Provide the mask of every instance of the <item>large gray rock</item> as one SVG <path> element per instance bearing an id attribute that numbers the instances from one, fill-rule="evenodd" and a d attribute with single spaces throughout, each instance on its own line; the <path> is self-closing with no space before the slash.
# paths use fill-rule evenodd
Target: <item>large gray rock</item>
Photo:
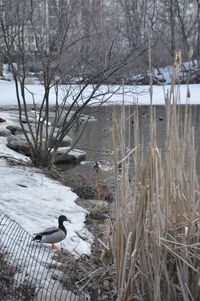
<path id="1" fill-rule="evenodd" d="M 62 147 L 66 147 L 71 145 L 73 140 L 72 138 L 67 135 L 66 135 L 62 141 L 60 145 Z M 56 138 L 53 137 L 52 141 L 53 139 L 53 142 L 56 142 Z"/>
<path id="2" fill-rule="evenodd" d="M 78 149 L 74 149 L 69 151 L 70 147 L 59 147 L 55 155 L 55 163 L 60 163 L 71 162 L 71 161 L 75 162 L 79 162 L 86 159 L 86 153 L 83 151 Z"/>
<path id="3" fill-rule="evenodd" d="M 2 126 L 0 126 L 0 136 L 3 137 L 7 137 L 11 135 L 11 131 L 8 129 Z"/>
<path id="4" fill-rule="evenodd" d="M 0 117 L 0 123 L 6 123 L 6 120 Z"/>
<path id="5" fill-rule="evenodd" d="M 56 126 L 60 127 L 62 124 L 67 113 L 67 111 L 63 111 L 58 121 L 57 122 Z M 69 112 L 67 119 L 67 121 L 69 121 L 73 115 L 74 114 L 73 110 L 72 112 Z M 53 122 L 55 117 L 55 112 L 53 112 L 50 117 L 50 121 Z"/>
<path id="6" fill-rule="evenodd" d="M 26 139 L 24 135 L 15 135 L 17 136 L 12 136 L 7 138 L 7 147 L 25 155 L 30 156 L 30 149 Z"/>
<path id="7" fill-rule="evenodd" d="M 57 152 L 56 155 L 56 163 L 69 162 L 69 161 L 78 162 L 85 159 L 86 155 L 87 154 L 83 151 L 79 150 L 73 150 L 68 153 L 67 152 L 69 151 L 70 147 L 60 147 Z M 30 156 L 30 149 L 26 139 L 24 135 L 15 135 L 17 136 L 12 136 L 8 137 L 7 142 L 7 147 L 25 155 Z M 71 141 L 72 139 L 68 136 L 67 135 L 65 143 L 71 143 Z M 30 140 L 31 138 L 29 134 Z"/>
<path id="8" fill-rule="evenodd" d="M 9 130 L 10 130 L 11 134 L 13 135 L 22 134 L 23 133 L 23 129 L 22 131 L 21 127 L 12 125 L 10 125 L 5 128 Z"/>
<path id="9" fill-rule="evenodd" d="M 80 121 L 80 122 L 84 122 L 97 121 L 97 119 L 93 116 L 85 115 L 81 115 L 80 119 L 79 117 Z"/>
<path id="10" fill-rule="evenodd" d="M 29 115 L 28 120 L 30 123 L 37 123 L 37 121 L 34 117 L 30 117 Z M 26 125 L 27 121 L 27 120 L 25 116 L 22 116 L 21 119 L 22 123 L 25 123 Z"/>
<path id="11" fill-rule="evenodd" d="M 87 115 L 81 114 L 79 118 L 77 118 L 76 123 L 75 121 L 76 125 L 84 124 L 85 122 L 96 121 L 97 119 L 95 117 Z M 65 117 L 67 113 L 67 111 L 63 111 L 63 112 L 60 117 L 60 118 L 57 123 L 56 126 L 61 127 Z M 67 121 L 69 121 L 74 114 L 76 112 L 72 111 L 68 113 Z M 51 112 L 50 116 L 50 120 L 52 123 L 55 117 L 55 112 Z"/>
<path id="12" fill-rule="evenodd" d="M 73 141 L 73 140 L 70 136 L 66 135 L 65 136 L 62 141 L 60 145 L 60 147 L 66 147 L 71 145 Z M 57 137 L 56 137 L 59 131 L 59 128 L 55 128 L 52 140 L 53 143 L 57 141 Z M 45 130 L 44 132 L 44 138 L 45 136 Z M 50 130 L 49 133 L 50 135 Z"/>
<path id="13" fill-rule="evenodd" d="M 37 126 L 39 119 L 39 117 L 38 116 L 34 117 L 30 116 L 30 113 L 28 116 L 28 120 L 30 124 L 36 124 Z M 22 123 L 27 124 L 27 119 L 25 115 L 23 115 L 21 119 Z M 49 123 L 48 121 L 48 127 L 52 126 L 51 125 L 50 121 Z M 43 123 L 44 123 L 45 126 L 47 123 L 46 119 Z M 41 123 L 43 120 L 42 116 L 40 119 Z"/>

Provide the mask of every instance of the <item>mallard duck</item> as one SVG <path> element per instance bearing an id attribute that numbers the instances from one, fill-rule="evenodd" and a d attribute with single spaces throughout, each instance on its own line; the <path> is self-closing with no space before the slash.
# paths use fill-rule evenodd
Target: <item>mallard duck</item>
<path id="1" fill-rule="evenodd" d="M 97 170 L 101 168 L 102 166 L 100 162 L 98 161 L 94 161 L 93 164 L 94 169 Z"/>
<path id="2" fill-rule="evenodd" d="M 57 243 L 61 241 L 66 237 L 67 233 L 67 231 L 63 223 L 65 221 L 71 222 L 70 221 L 66 216 L 62 215 L 58 217 L 58 227 L 52 227 L 45 229 L 42 231 L 34 234 L 33 240 L 36 241 L 44 243 L 51 243 L 52 245 L 52 249 L 57 249 L 55 243 Z"/>
<path id="3" fill-rule="evenodd" d="M 142 117 L 146 119 L 147 118 L 149 117 L 148 113 L 143 112 L 142 115 Z"/>

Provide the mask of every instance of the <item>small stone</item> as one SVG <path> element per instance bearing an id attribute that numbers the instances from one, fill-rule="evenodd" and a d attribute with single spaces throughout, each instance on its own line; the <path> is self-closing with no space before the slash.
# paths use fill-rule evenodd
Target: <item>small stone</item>
<path id="1" fill-rule="evenodd" d="M 5 128 L 8 129 L 9 129 L 12 135 L 15 135 L 21 133 L 19 134 L 23 133 L 22 129 L 21 128 L 17 126 L 10 125 Z"/>
<path id="2" fill-rule="evenodd" d="M 62 147 L 67 147 L 71 145 L 73 141 L 73 139 L 67 135 L 63 138 L 63 139 L 60 145 Z M 53 137 L 52 140 L 53 144 L 54 143 L 57 141 L 55 137 Z"/>
<path id="3" fill-rule="evenodd" d="M 0 127 L 0 136 L 3 137 L 7 137 L 11 135 L 11 134 L 10 130 L 3 127 Z"/>
<path id="4" fill-rule="evenodd" d="M 5 120 L 4 119 L 0 117 L 0 123 L 5 123 L 7 121 Z"/>

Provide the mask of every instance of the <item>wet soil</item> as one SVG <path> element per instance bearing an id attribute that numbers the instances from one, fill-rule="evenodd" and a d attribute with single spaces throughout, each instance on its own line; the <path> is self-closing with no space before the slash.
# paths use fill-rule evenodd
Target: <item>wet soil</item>
<path id="1" fill-rule="evenodd" d="M 108 220 L 112 220 L 112 212 L 114 196 L 113 189 L 108 187 L 104 182 L 101 187 L 101 192 L 99 200 L 98 188 L 92 179 L 88 180 L 85 175 L 73 171 L 71 168 L 69 172 L 69 177 L 62 177 L 56 169 L 50 175 L 60 181 L 65 185 L 71 187 L 72 189 L 79 197 L 76 201 L 77 204 L 88 210 L 85 223 L 89 231 L 93 234 L 94 238 L 90 256 L 86 256 L 84 255 L 75 260 L 72 255 L 65 251 L 63 253 L 64 258 L 61 267 L 65 268 L 66 263 L 68 265 L 72 279 L 72 282 L 76 283 L 76 289 L 82 290 L 89 293 L 91 301 L 101 301 L 105 300 L 108 301 L 115 300 L 115 291 L 116 287 L 115 282 L 115 272 L 111 253 L 105 252 L 105 248 L 100 241 L 107 243 L 104 239 L 105 238 L 106 224 Z"/>

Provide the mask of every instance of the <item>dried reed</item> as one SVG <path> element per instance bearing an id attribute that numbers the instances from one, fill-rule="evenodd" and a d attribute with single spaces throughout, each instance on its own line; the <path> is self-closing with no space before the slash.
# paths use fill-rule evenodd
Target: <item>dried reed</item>
<path id="1" fill-rule="evenodd" d="M 118 300 L 161 300 L 199 300 L 200 292 L 200 276 L 199 272 L 200 260 L 200 224 L 199 220 L 200 212 L 200 193 L 196 169 L 196 158 L 194 130 L 191 124 L 191 114 L 190 105 L 186 106 L 183 115 L 178 104 L 179 88 L 174 83 L 170 92 L 165 95 L 166 123 L 165 149 L 159 149 L 157 145 L 156 118 L 154 110 L 151 106 L 151 117 L 149 123 L 150 135 L 147 156 L 144 156 L 144 148 L 140 134 L 138 118 L 138 109 L 135 107 L 134 118 L 134 142 L 132 155 L 134 162 L 134 170 L 130 180 L 127 165 L 129 161 L 129 157 L 122 161 L 121 178 L 118 182 L 118 171 L 116 167 L 116 200 L 112 238 L 112 251 L 116 268 L 116 279 Z M 122 158 L 125 158 L 125 131 L 127 122 L 124 107 L 122 107 L 121 122 L 115 118 L 113 124 L 113 146 L 117 147 L 120 142 Z M 118 162 L 117 151 L 114 158 Z M 114 139 L 117 135 L 118 139 Z"/>

